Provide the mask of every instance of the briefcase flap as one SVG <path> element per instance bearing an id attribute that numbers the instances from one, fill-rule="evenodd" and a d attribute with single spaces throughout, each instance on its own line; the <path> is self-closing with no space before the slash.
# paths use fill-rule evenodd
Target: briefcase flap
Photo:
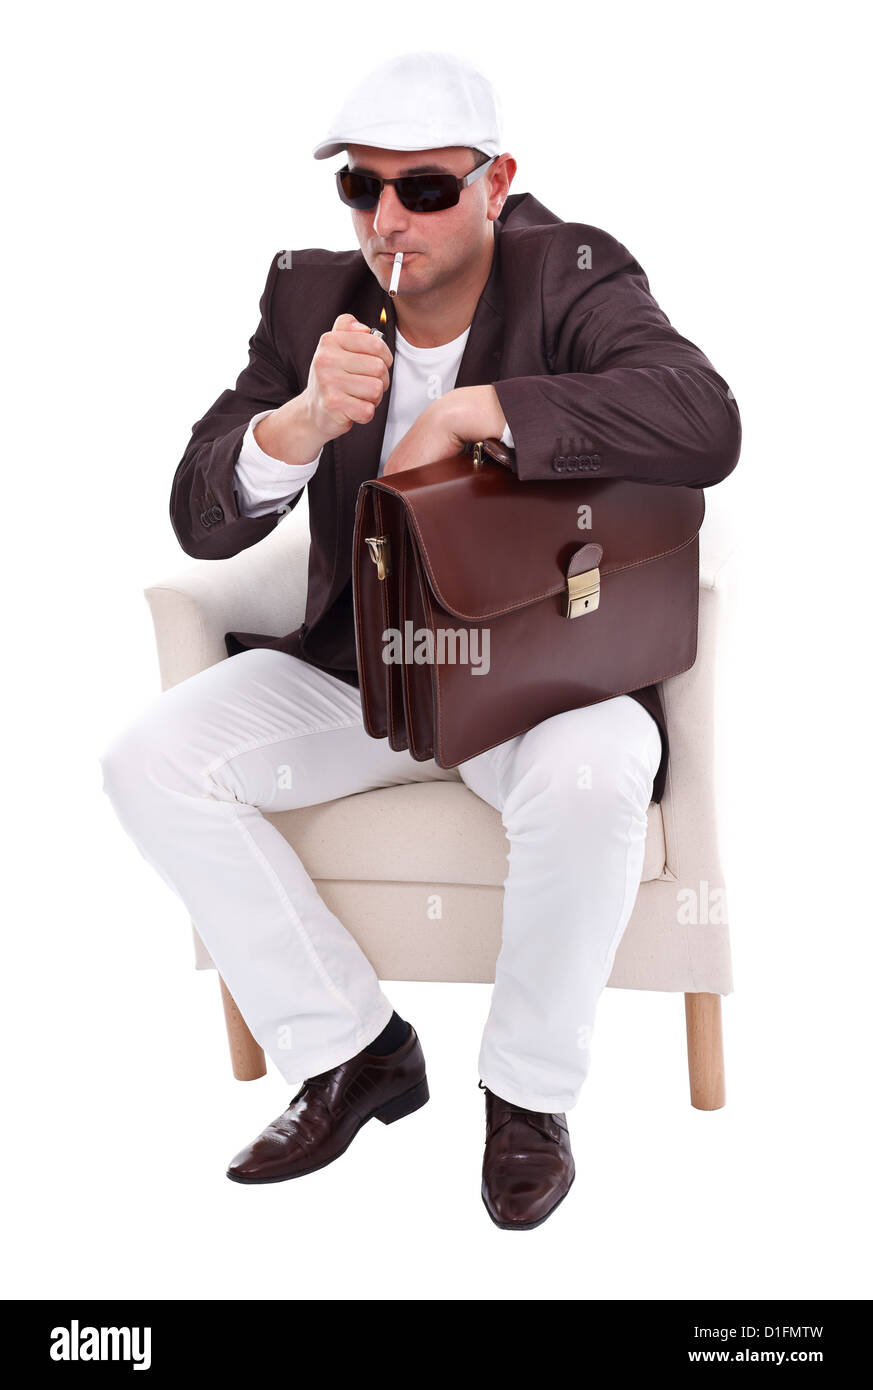
<path id="1" fill-rule="evenodd" d="M 365 482 L 362 487 L 394 495 L 404 509 L 430 586 L 438 603 L 452 615 L 477 625 L 566 590 L 568 561 L 589 541 L 601 546 L 600 581 L 617 571 L 650 563 L 690 543 L 698 533 L 705 511 L 701 489 L 610 480 L 522 481 L 504 467 L 491 461 L 474 470 L 469 454 L 460 454 L 438 462 Z"/>

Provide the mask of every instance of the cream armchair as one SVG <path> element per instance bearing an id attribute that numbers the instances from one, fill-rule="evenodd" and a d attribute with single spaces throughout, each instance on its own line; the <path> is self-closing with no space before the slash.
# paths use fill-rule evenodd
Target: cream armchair
<path id="1" fill-rule="evenodd" d="M 508 844 L 499 814 L 467 788 L 458 774 L 456 780 L 383 788 L 268 817 L 295 848 L 327 904 L 357 940 L 381 980 L 492 982 L 500 944 L 503 886 L 507 871 Z M 732 991 L 729 934 L 718 846 L 713 783 L 713 722 L 717 640 L 733 556 L 722 507 L 710 489 L 701 539 L 699 647 L 694 668 L 662 685 L 672 755 L 664 800 L 649 807 L 645 868 L 635 908 L 616 955 L 609 987 L 684 993 L 692 1106 L 713 1110 L 725 1104 L 720 997 Z M 285 634 L 303 621 L 309 540 L 305 497 L 265 540 L 229 560 L 200 562 L 145 591 L 154 624 L 164 690 L 227 657 L 223 634 L 229 630 Z M 234 1076 L 247 1081 L 265 1074 L 265 1059 L 222 980 L 221 984 Z M 430 893 L 441 895 L 442 909 L 438 931 L 421 906 Z M 194 926 L 195 967 L 215 968 Z"/>

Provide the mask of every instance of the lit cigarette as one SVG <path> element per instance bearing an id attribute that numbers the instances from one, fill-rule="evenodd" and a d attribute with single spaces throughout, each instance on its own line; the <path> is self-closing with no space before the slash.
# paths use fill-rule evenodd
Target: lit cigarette
<path id="1" fill-rule="evenodd" d="M 403 252 L 397 252 L 394 259 L 388 293 L 391 298 L 396 296 L 403 259 Z"/>

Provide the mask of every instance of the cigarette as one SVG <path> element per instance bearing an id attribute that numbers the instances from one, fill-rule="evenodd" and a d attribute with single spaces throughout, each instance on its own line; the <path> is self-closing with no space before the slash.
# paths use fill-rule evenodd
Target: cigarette
<path id="1" fill-rule="evenodd" d="M 395 254 L 392 271 L 388 292 L 390 298 L 396 297 L 398 288 L 404 253 L 402 251 Z"/>

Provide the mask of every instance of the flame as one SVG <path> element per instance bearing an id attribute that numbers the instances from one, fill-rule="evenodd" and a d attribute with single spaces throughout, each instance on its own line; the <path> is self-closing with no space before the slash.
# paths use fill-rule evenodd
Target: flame
<path id="1" fill-rule="evenodd" d="M 381 310 L 379 322 L 384 325 L 387 321 L 386 311 L 383 305 Z"/>

